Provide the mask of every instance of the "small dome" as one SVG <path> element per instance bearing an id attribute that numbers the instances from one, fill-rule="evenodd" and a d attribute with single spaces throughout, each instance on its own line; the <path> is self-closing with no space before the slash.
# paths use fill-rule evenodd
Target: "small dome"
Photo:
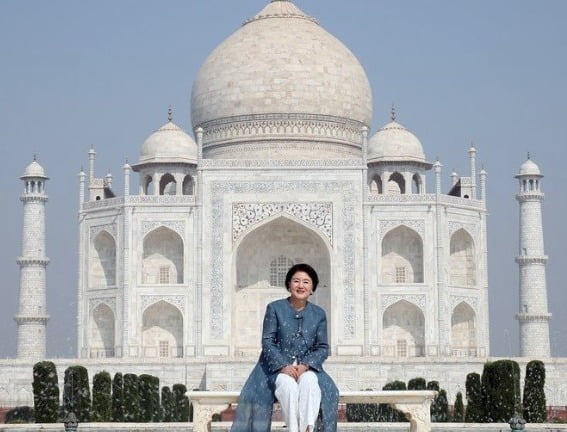
<path id="1" fill-rule="evenodd" d="M 531 159 L 527 159 L 520 167 L 518 175 L 522 175 L 541 176 L 541 172 L 537 164 L 532 161 Z"/>
<path id="2" fill-rule="evenodd" d="M 46 175 L 45 171 L 41 165 L 35 160 L 27 166 L 22 177 L 21 178 L 29 177 L 33 177 L 48 178 Z"/>
<path id="3" fill-rule="evenodd" d="M 197 163 L 197 145 L 193 139 L 184 131 L 170 120 L 170 121 L 151 134 L 145 141 L 142 147 L 139 164 L 152 163 Z"/>
<path id="4" fill-rule="evenodd" d="M 369 140 L 368 149 L 368 163 L 389 161 L 400 162 L 416 162 L 427 163 L 425 157 L 422 146 L 418 138 L 411 132 L 403 126 L 395 121 L 392 121 L 378 130 L 374 136 Z"/>

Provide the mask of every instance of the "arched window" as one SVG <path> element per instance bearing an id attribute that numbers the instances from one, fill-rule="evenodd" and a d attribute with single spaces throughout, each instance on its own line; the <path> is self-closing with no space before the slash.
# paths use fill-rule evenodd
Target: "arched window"
<path id="1" fill-rule="evenodd" d="M 389 284 L 423 283 L 423 244 L 421 238 L 416 232 L 405 226 L 399 226 L 386 234 L 382 242 L 381 277 L 382 283 Z"/>
<path id="2" fill-rule="evenodd" d="M 115 343 L 115 323 L 114 314 L 108 305 L 101 303 L 92 312 L 90 319 L 90 358 L 99 358 L 114 357 L 115 353 L 114 349 Z"/>
<path id="3" fill-rule="evenodd" d="M 460 356 L 477 356 L 476 347 L 475 311 L 466 303 L 461 301 L 455 308 L 452 314 L 451 321 L 451 335 L 453 355 Z"/>
<path id="4" fill-rule="evenodd" d="M 405 300 L 400 300 L 387 308 L 384 313 L 383 318 L 383 338 L 382 342 L 383 348 L 383 355 L 387 356 L 408 357 L 421 357 L 425 355 L 425 322 L 423 313 L 417 306 Z"/>
<path id="5" fill-rule="evenodd" d="M 451 236 L 450 245 L 450 264 L 449 268 L 450 276 L 450 284 L 458 286 L 476 286 L 476 268 L 474 256 L 474 245 L 472 237 L 464 229 L 460 229 Z"/>
<path id="6" fill-rule="evenodd" d="M 116 247 L 114 238 L 107 231 L 102 231 L 95 237 L 90 249 L 89 272 L 89 288 L 93 289 L 111 287 L 116 285 Z"/>
<path id="7" fill-rule="evenodd" d="M 144 240 L 143 245 L 142 272 L 142 283 L 147 284 L 179 284 L 183 283 L 183 242 L 180 236 L 175 232 L 170 229 L 164 227 L 160 227 L 147 235 Z"/>
<path id="8" fill-rule="evenodd" d="M 412 178 L 412 194 L 418 194 L 422 193 L 422 181 L 421 176 L 417 173 L 415 173 Z"/>
<path id="9" fill-rule="evenodd" d="M 282 255 L 274 259 L 270 263 L 270 285 L 276 287 L 285 287 L 285 279 L 287 272 L 294 264 L 293 260 L 290 259 Z"/>
<path id="10" fill-rule="evenodd" d="M 153 180 L 152 176 L 148 175 L 144 178 L 143 183 L 143 194 L 146 195 L 152 195 L 153 193 Z"/>
<path id="11" fill-rule="evenodd" d="M 388 178 L 387 193 L 392 195 L 405 194 L 406 192 L 405 184 L 405 180 L 403 176 L 399 172 L 395 172 Z"/>
<path id="12" fill-rule="evenodd" d="M 161 357 L 165 358 L 172 357 L 183 357 L 183 318 L 181 313 L 178 308 L 162 300 L 146 309 L 143 314 L 143 326 L 142 331 L 143 357 Z"/>
<path id="13" fill-rule="evenodd" d="M 163 175 L 160 180 L 160 195 L 175 195 L 176 193 L 176 186 L 177 186 L 174 178 L 171 174 L 167 173 L 168 174 Z"/>
<path id="14" fill-rule="evenodd" d="M 372 179 L 370 183 L 370 193 L 373 194 L 382 194 L 382 181 L 380 176 L 379 175 L 375 175 Z"/>

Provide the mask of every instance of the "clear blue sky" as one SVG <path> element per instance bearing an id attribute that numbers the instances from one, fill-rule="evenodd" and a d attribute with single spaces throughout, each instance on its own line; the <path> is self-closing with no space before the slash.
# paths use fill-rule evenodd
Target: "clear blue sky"
<path id="1" fill-rule="evenodd" d="M 297 0 L 296 4 L 317 19 L 356 54 L 367 71 L 374 93 L 373 131 L 388 121 L 391 102 L 397 105 L 398 120 L 421 138 L 428 160 L 439 158 L 443 165 L 444 190 L 448 189 L 451 169 L 468 176 L 468 147 L 472 141 L 477 146 L 479 163 L 488 171 L 489 241 L 489 277 L 492 355 L 511 356 L 518 354 L 518 323 L 513 319 L 518 307 L 518 270 L 514 260 L 518 247 L 518 210 L 515 174 L 529 151 L 543 172 L 545 246 L 549 258 L 547 269 L 553 354 L 567 357 L 567 292 L 561 270 L 566 264 L 567 229 L 564 216 L 567 206 L 564 191 L 567 184 L 566 162 L 567 68 L 567 3 L 563 0 L 546 1 L 498 0 L 459 1 Z M 0 358 L 16 355 L 16 328 L 13 318 L 17 311 L 19 272 L 15 259 L 20 253 L 22 172 L 35 153 L 49 175 L 47 208 L 48 310 L 52 317 L 48 325 L 48 355 L 68 358 L 76 353 L 77 241 L 78 171 L 88 163 L 87 152 L 92 144 L 97 152 L 97 176 L 112 171 L 118 190 L 122 188 L 121 166 L 126 158 L 135 163 L 145 137 L 166 121 L 167 107 L 172 104 L 176 123 L 190 131 L 189 106 L 192 78 L 210 51 L 266 4 L 268 0 L 129 0 L 53 1 L 1 0 L 0 5 L 0 158 L 2 164 L 0 244 L 0 298 Z"/>

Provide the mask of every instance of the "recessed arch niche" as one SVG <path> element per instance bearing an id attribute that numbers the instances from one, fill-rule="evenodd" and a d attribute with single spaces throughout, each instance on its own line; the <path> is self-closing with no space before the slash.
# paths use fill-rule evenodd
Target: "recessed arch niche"
<path id="1" fill-rule="evenodd" d="M 161 300 L 147 308 L 144 312 L 142 318 L 142 335 L 143 357 L 183 357 L 183 317 L 179 309 L 166 301 Z"/>
<path id="2" fill-rule="evenodd" d="M 274 263 L 307 263 L 317 271 L 320 281 L 317 289 L 310 301 L 322 307 L 327 313 L 329 340 L 331 340 L 331 271 L 329 246 L 316 231 L 287 216 L 279 216 L 260 225 L 244 237 L 237 246 L 235 257 L 235 268 L 233 273 L 236 280 L 232 310 L 232 338 L 234 342 L 234 351 L 236 356 L 256 356 L 260 349 L 262 321 L 266 306 L 271 301 L 287 297 L 287 292 L 283 286 L 273 286 L 270 282 L 274 281 L 273 273 Z"/>
<path id="3" fill-rule="evenodd" d="M 90 328 L 89 332 L 90 340 L 90 354 L 91 358 L 115 357 L 115 320 L 114 313 L 108 305 L 102 303 L 92 310 L 90 321 Z"/>
<path id="4" fill-rule="evenodd" d="M 405 300 L 400 300 L 387 308 L 383 315 L 383 333 L 382 337 L 383 355 L 387 356 L 404 357 L 420 357 L 424 356 L 425 346 L 425 321 L 423 313 L 417 306 Z"/>

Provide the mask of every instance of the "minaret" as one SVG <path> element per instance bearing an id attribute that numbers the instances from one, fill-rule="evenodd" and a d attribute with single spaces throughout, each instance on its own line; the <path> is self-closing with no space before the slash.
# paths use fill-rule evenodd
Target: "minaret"
<path id="1" fill-rule="evenodd" d="M 14 318 L 18 325 L 18 339 L 17 357 L 24 359 L 43 359 L 46 354 L 46 325 L 49 318 L 46 308 L 46 267 L 50 260 L 45 255 L 45 204 L 48 199 L 45 189 L 45 184 L 48 179 L 42 167 L 35 159 L 26 169 L 24 175 L 20 177 L 24 183 L 24 192 L 20 199 L 23 204 L 22 255 L 16 260 L 20 267 L 20 273 L 19 312 Z"/>
<path id="2" fill-rule="evenodd" d="M 516 316 L 520 326 L 520 356 L 541 359 L 550 357 L 549 321 L 552 315 L 548 312 L 545 265 L 547 260 L 544 250 L 544 245 L 542 219 L 542 202 L 545 196 L 541 190 L 541 181 L 543 177 L 537 165 L 528 158 L 529 159 L 520 166 L 519 174 L 515 176 L 519 181 L 519 192 L 516 196 L 520 206 L 519 232 L 520 230 L 519 255 L 516 260 L 519 266 L 519 312 Z"/>

